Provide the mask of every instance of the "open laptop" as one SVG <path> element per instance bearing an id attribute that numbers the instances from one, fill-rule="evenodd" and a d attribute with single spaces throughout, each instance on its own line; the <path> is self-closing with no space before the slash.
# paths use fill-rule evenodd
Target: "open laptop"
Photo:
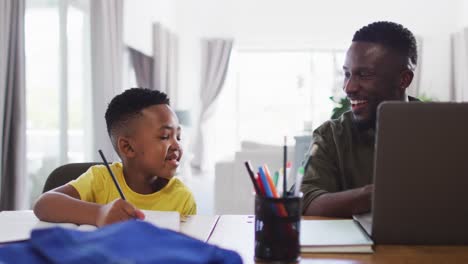
<path id="1" fill-rule="evenodd" d="M 376 244 L 468 244 L 468 103 L 454 103 L 386 102 L 379 106 L 378 113 L 374 174 L 374 190 L 372 210 L 372 238 Z"/>

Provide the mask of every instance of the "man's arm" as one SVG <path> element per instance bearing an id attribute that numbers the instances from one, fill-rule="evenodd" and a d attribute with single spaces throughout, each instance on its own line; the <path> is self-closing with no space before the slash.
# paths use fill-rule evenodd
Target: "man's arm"
<path id="1" fill-rule="evenodd" d="M 371 200 L 373 185 L 368 185 L 360 188 L 345 190 L 343 192 L 343 180 L 341 177 L 341 171 L 339 167 L 339 157 L 333 136 L 333 132 L 330 126 L 325 126 L 314 131 L 312 143 L 311 147 L 309 151 L 305 171 L 304 180 L 302 184 L 301 189 L 304 195 L 303 206 L 303 214 L 308 215 L 334 217 L 350 217 L 354 214 L 368 212 L 371 208 Z"/>
<path id="2" fill-rule="evenodd" d="M 364 213 L 370 211 L 371 207 L 371 200 L 373 185 L 367 185 L 363 187 L 339 192 L 329 193 L 323 193 L 311 201 L 305 211 L 305 215 L 323 216 L 332 217 L 350 217 L 354 214 Z"/>

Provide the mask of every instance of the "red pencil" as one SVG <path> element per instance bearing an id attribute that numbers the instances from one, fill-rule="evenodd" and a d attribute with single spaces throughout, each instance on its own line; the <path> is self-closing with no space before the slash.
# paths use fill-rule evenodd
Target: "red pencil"
<path id="1" fill-rule="evenodd" d="M 258 184 L 259 188 L 261 192 L 260 196 L 261 195 L 266 196 L 266 194 L 265 189 L 261 180 L 260 174 L 258 171 L 257 174 L 256 180 Z"/>

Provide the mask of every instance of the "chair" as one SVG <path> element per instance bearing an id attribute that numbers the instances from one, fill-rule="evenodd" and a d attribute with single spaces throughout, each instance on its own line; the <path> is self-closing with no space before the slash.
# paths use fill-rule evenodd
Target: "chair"
<path id="1" fill-rule="evenodd" d="M 44 185 L 43 192 L 44 193 L 48 191 L 63 185 L 77 178 L 82 174 L 87 171 L 90 167 L 99 164 L 103 163 L 87 162 L 89 163 L 72 163 L 63 165 L 57 168 L 51 172 L 46 181 Z"/>

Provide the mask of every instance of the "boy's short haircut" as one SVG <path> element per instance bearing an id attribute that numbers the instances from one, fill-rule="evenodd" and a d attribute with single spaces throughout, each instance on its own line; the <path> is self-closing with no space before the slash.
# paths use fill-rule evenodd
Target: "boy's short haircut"
<path id="1" fill-rule="evenodd" d="M 168 97 L 165 93 L 156 90 L 152 90 L 144 88 L 131 88 L 116 96 L 112 99 L 107 108 L 105 115 L 106 124 L 108 133 L 115 148 L 118 150 L 114 141 L 114 136 L 123 128 L 127 127 L 128 123 L 134 118 L 142 115 L 141 111 L 146 108 L 155 105 L 159 105 L 163 104 L 170 105 L 170 101 Z"/>

